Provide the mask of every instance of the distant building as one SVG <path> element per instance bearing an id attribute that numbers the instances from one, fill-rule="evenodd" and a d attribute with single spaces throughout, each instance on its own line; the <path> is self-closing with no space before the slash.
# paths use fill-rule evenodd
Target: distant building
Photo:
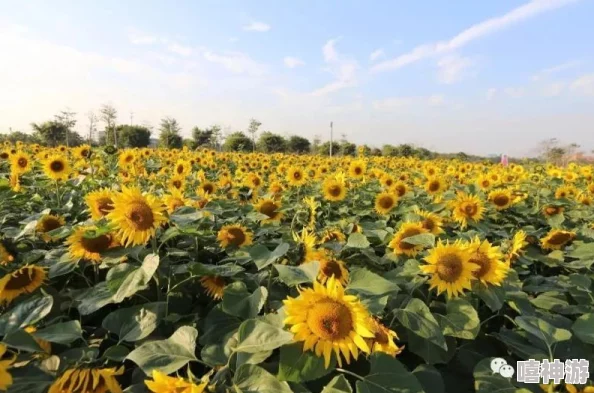
<path id="1" fill-rule="evenodd" d="M 594 156 L 585 155 L 583 152 L 579 152 L 569 156 L 567 159 L 568 162 L 584 162 L 593 163 L 594 161 Z"/>
<path id="2" fill-rule="evenodd" d="M 159 143 L 158 139 L 154 138 L 150 138 L 150 140 L 149 147 L 154 148 L 156 148 L 158 145 L 158 141 Z"/>

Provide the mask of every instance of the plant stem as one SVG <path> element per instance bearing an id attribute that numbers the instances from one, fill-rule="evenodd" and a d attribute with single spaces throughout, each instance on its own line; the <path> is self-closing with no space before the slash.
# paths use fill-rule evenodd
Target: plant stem
<path id="1" fill-rule="evenodd" d="M 340 368 L 336 368 L 336 371 L 342 372 L 342 373 L 350 375 L 360 380 L 364 380 L 365 379 L 361 376 L 357 374 L 347 370 Z"/>

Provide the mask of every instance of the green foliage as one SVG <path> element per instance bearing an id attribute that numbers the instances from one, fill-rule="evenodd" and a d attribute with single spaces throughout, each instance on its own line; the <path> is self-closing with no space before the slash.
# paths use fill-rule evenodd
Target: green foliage
<path id="1" fill-rule="evenodd" d="M 161 147 L 172 148 L 181 148 L 183 145 L 183 139 L 180 134 L 181 128 L 178 123 L 176 119 L 170 117 L 166 117 L 161 120 L 159 128 L 160 133 L 159 138 L 159 144 Z"/>
<path id="2" fill-rule="evenodd" d="M 311 145 L 310 141 L 306 138 L 300 136 L 292 135 L 287 141 L 287 151 L 291 153 L 300 154 L 304 154 L 309 153 L 311 149 Z"/>
<path id="3" fill-rule="evenodd" d="M 131 148 L 138 147 L 148 147 L 150 144 L 151 131 L 147 127 L 136 125 L 120 125 L 116 127 L 116 131 L 118 135 L 118 139 L 120 147 L 127 147 Z"/>
<path id="4" fill-rule="evenodd" d="M 234 132 L 227 137 L 223 145 L 223 150 L 229 152 L 249 152 L 253 151 L 254 146 L 252 140 L 246 136 L 243 132 Z"/>
<path id="5" fill-rule="evenodd" d="M 257 149 L 262 152 L 269 153 L 283 152 L 287 151 L 287 141 L 282 136 L 266 131 L 261 134 L 258 140 L 257 145 Z"/>

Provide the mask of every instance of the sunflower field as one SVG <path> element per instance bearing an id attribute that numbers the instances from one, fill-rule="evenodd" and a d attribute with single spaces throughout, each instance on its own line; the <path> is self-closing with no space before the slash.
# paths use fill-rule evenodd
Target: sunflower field
<path id="1" fill-rule="evenodd" d="M 594 173 L 591 165 L 509 164 L 367 156 L 362 148 L 357 157 L 341 157 L 156 149 L 74 148 L 3 144 L 0 151 L 0 390 L 15 393 L 218 393 L 335 393 L 594 392 L 594 383 L 525 384 L 491 371 L 491 360 L 500 357 L 512 365 L 521 360 L 585 359 L 594 365 L 594 209 Z"/>

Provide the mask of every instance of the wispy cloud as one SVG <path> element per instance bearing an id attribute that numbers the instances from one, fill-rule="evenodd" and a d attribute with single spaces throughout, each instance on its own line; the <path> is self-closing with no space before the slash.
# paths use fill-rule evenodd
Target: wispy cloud
<path id="1" fill-rule="evenodd" d="M 372 106 L 376 111 L 385 112 L 391 112 L 402 108 L 409 107 L 412 105 L 431 106 L 435 107 L 444 105 L 446 101 L 445 96 L 441 94 L 435 94 L 428 96 L 416 96 L 394 97 L 387 98 L 380 100 L 376 100 L 372 102 Z"/>
<path id="2" fill-rule="evenodd" d="M 371 53 L 369 58 L 372 62 L 377 60 L 383 57 L 385 57 L 385 53 L 383 49 L 381 48 L 379 48 Z"/>
<path id="3" fill-rule="evenodd" d="M 157 42 L 157 37 L 153 35 L 145 33 L 131 27 L 128 32 L 128 36 L 129 42 L 135 45 L 148 45 L 153 44 Z"/>
<path id="4" fill-rule="evenodd" d="M 304 61 L 296 57 L 295 57 L 288 56 L 284 58 L 283 61 L 286 67 L 291 68 L 295 68 L 299 66 L 301 66 L 305 64 Z"/>
<path id="5" fill-rule="evenodd" d="M 474 65 L 474 61 L 467 57 L 463 57 L 454 54 L 446 56 L 440 59 L 437 64 L 438 68 L 438 81 L 445 84 L 451 84 L 459 81 L 464 78 L 464 73 L 466 70 Z"/>
<path id="6" fill-rule="evenodd" d="M 338 39 L 330 39 L 322 48 L 324 59 L 327 65 L 327 71 L 335 76 L 335 81 L 313 91 L 310 95 L 319 96 L 328 94 L 345 88 L 354 86 L 356 83 L 356 72 L 359 67 L 358 63 L 354 60 L 341 54 L 337 51 L 335 46 Z"/>
<path id="7" fill-rule="evenodd" d="M 516 8 L 501 16 L 492 18 L 476 24 L 464 30 L 455 36 L 448 40 L 431 43 L 418 46 L 409 52 L 392 59 L 376 64 L 371 70 L 375 72 L 394 70 L 416 62 L 423 59 L 442 54 L 458 49 L 470 43 L 483 37 L 506 28 L 512 25 L 531 18 L 545 12 L 559 8 L 580 0 L 533 0 L 525 4 Z"/>
<path id="8" fill-rule="evenodd" d="M 562 82 L 556 82 L 550 84 L 546 86 L 542 89 L 542 95 L 546 97 L 554 97 L 558 96 L 562 93 L 566 86 L 566 83 Z"/>
<path id="9" fill-rule="evenodd" d="M 270 30 L 271 26 L 265 23 L 256 21 L 253 21 L 247 25 L 246 25 L 242 28 L 246 31 L 262 32 L 266 32 Z"/>
<path id="10" fill-rule="evenodd" d="M 489 88 L 486 93 L 486 99 L 488 100 L 492 100 L 496 95 L 498 91 L 496 88 Z"/>
<path id="11" fill-rule="evenodd" d="M 508 96 L 514 98 L 519 98 L 525 95 L 525 89 L 522 87 L 508 87 L 503 90 L 503 92 Z"/>
<path id="12" fill-rule="evenodd" d="M 206 60 L 210 62 L 219 64 L 224 68 L 233 73 L 240 74 L 247 74 L 257 76 L 264 74 L 267 70 L 267 67 L 263 64 L 259 63 L 246 54 L 239 52 L 230 52 L 217 53 L 207 50 L 202 54 Z"/>
<path id="13" fill-rule="evenodd" d="M 183 56 L 189 56 L 193 53 L 192 48 L 174 42 L 170 44 L 169 44 L 167 48 L 169 51 L 177 54 Z"/>
<path id="14" fill-rule="evenodd" d="M 571 83 L 570 88 L 573 91 L 581 94 L 590 96 L 594 96 L 594 73 L 583 75 L 576 79 Z"/>
<path id="15" fill-rule="evenodd" d="M 559 73 L 579 66 L 583 63 L 578 60 L 570 61 L 556 65 L 552 67 L 546 68 L 539 71 L 532 76 L 532 80 L 537 81 L 542 79 L 553 74 Z"/>

